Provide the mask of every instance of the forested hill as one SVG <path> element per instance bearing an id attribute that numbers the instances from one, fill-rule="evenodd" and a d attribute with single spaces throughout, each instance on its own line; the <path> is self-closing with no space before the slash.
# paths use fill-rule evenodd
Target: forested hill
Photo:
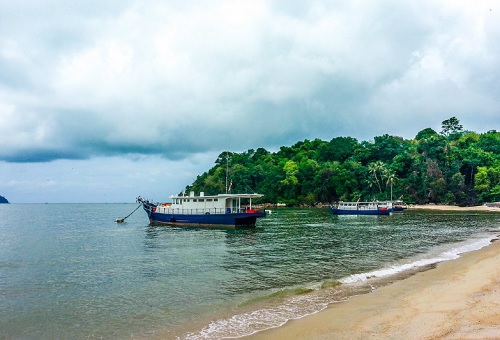
<path id="1" fill-rule="evenodd" d="M 239 153 L 224 152 L 220 154 L 213 168 L 198 177 L 193 184 L 186 187 L 186 192 L 192 191 L 212 194 L 225 193 L 227 183 L 231 193 L 256 192 L 263 194 L 262 203 L 285 203 L 289 205 L 310 205 L 338 201 L 375 200 L 387 200 L 391 198 L 391 190 L 393 199 L 401 198 L 408 203 L 432 203 L 474 205 L 500 200 L 500 132 L 492 130 L 482 134 L 464 130 L 458 119 L 454 117 L 442 122 L 442 130 L 437 132 L 430 128 L 423 129 L 411 140 L 385 134 L 377 137 L 372 141 L 359 141 L 350 137 L 337 137 L 327 141 L 317 139 L 301 141 L 290 147 L 282 146 L 278 152 L 270 152 L 262 148 Z M 226 167 L 229 178 L 226 182 Z"/>
<path id="2" fill-rule="evenodd" d="M 9 203 L 9 201 L 4 197 L 0 195 L 0 204 L 5 203 Z"/>

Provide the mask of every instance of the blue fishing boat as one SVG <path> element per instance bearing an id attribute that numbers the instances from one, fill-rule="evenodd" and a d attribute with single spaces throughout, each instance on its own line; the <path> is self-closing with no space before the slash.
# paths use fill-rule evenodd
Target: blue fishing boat
<path id="1" fill-rule="evenodd" d="M 392 202 L 388 201 L 381 202 L 377 201 L 369 202 L 345 202 L 341 201 L 336 204 L 329 207 L 334 215 L 389 215 L 393 209 Z"/>
<path id="2" fill-rule="evenodd" d="M 205 196 L 202 191 L 197 197 L 192 191 L 189 196 L 182 195 L 178 196 L 171 196 L 172 203 L 154 203 L 138 196 L 137 201 L 141 203 L 149 218 L 150 224 L 155 225 L 174 225 L 204 227 L 227 227 L 232 228 L 255 227 L 257 218 L 266 217 L 266 212 L 252 208 L 252 199 L 259 198 L 264 195 L 258 194 L 222 194 L 211 196 Z"/>

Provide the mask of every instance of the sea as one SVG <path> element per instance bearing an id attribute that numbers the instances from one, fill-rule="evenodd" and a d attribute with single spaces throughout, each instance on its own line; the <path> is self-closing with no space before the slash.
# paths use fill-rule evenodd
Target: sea
<path id="1" fill-rule="evenodd" d="M 290 208 L 276 208 L 265 218 L 259 219 L 255 228 L 238 230 L 179 227 L 150 226 L 145 212 L 140 208 L 122 223 L 116 223 L 115 219 L 125 217 L 137 208 L 137 204 L 1 204 L 0 209 L 0 339 L 235 339 L 283 325 L 288 321 L 316 313 L 335 303 L 356 295 L 368 293 L 379 287 L 431 268 L 439 262 L 454 259 L 466 252 L 484 247 L 500 235 L 500 214 L 484 212 L 453 212 L 410 210 L 388 216 L 332 216 L 327 208 L 294 209 Z"/>

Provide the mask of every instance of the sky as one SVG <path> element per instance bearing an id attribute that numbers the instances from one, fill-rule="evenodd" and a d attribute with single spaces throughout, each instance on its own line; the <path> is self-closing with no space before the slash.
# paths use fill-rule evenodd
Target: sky
<path id="1" fill-rule="evenodd" d="M 310 1 L 270 0 L 167 1 L 99 0 L 76 1 L 58 0 L 0 0 L 0 193 L 13 203 L 103 203 L 134 202 L 138 195 L 164 202 L 212 167 L 218 155 L 226 150 L 237 153 L 262 147 L 272 152 L 306 139 L 330 140 L 335 137 L 349 136 L 365 142 L 384 134 L 413 139 L 419 131 L 429 127 L 439 132 L 443 121 L 451 117 L 458 118 L 464 129 L 481 133 L 500 128 L 500 0 L 438 0 L 405 1 L 395 0 L 314 0 Z"/>

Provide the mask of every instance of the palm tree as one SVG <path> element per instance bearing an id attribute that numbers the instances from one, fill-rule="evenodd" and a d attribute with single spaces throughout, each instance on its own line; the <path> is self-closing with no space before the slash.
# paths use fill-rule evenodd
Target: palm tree
<path id="1" fill-rule="evenodd" d="M 390 170 L 386 170 L 385 175 L 384 173 L 386 180 L 386 185 L 390 185 L 390 189 L 391 195 L 390 194 L 391 200 L 392 202 L 393 198 L 393 186 L 396 181 L 397 181 L 397 177 L 394 172 Z"/>
<path id="2" fill-rule="evenodd" d="M 378 161 L 368 164 L 368 169 L 369 173 L 373 175 L 378 188 L 380 193 L 382 192 L 380 181 L 378 175 L 376 174 L 380 172 L 382 175 L 386 168 L 385 169 L 385 164 L 381 161 Z"/>

